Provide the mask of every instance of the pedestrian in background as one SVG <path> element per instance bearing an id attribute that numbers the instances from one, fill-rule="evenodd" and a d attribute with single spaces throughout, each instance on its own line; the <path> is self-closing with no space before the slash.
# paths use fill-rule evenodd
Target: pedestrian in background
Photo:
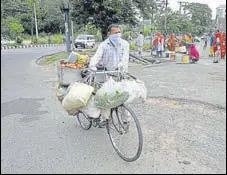
<path id="1" fill-rule="evenodd" d="M 138 53 L 141 57 L 142 55 L 144 41 L 144 36 L 142 32 L 141 31 L 137 39 L 136 40 L 136 44 L 138 48 Z"/>
<path id="2" fill-rule="evenodd" d="M 221 41 L 220 39 L 221 43 L 221 59 L 224 59 L 226 54 L 226 33 L 224 32 L 222 32 L 221 37 Z"/>
<path id="3" fill-rule="evenodd" d="M 213 43 L 214 51 L 214 61 L 212 62 L 217 63 L 220 61 L 221 57 L 221 49 L 220 42 L 220 38 L 217 38 L 216 35 Z"/>
<path id="4" fill-rule="evenodd" d="M 157 34 L 157 39 L 158 43 L 157 48 L 157 55 L 158 57 L 162 57 L 162 54 L 164 50 L 164 38 L 159 31 Z"/>
<path id="5" fill-rule="evenodd" d="M 203 51 L 204 50 L 207 48 L 207 41 L 208 43 L 207 36 L 204 41 Z"/>
<path id="6" fill-rule="evenodd" d="M 156 57 L 157 57 L 158 51 L 157 52 L 158 46 L 158 40 L 157 35 L 153 41 L 152 46 L 152 55 Z"/>
<path id="7" fill-rule="evenodd" d="M 168 41 L 169 43 L 169 47 L 170 51 L 175 51 L 176 39 L 174 33 L 171 33 Z"/>
<path id="8" fill-rule="evenodd" d="M 212 57 L 214 56 L 214 48 L 213 44 L 215 39 L 215 35 L 214 32 L 212 32 L 210 38 L 210 51 L 209 56 Z"/>

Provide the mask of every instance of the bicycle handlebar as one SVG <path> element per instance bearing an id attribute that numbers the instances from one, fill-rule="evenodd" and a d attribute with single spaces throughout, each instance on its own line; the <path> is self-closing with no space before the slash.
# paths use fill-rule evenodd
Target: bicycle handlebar
<path id="1" fill-rule="evenodd" d="M 109 71 L 103 70 L 99 71 L 101 70 L 94 70 L 90 68 L 86 68 L 82 69 L 85 71 L 89 71 L 89 72 L 95 75 L 105 74 L 109 74 L 110 75 L 116 73 L 123 74 L 121 75 L 126 75 L 130 77 L 135 80 L 138 79 L 136 77 L 127 72 L 122 72 L 118 70 L 114 71 Z"/>

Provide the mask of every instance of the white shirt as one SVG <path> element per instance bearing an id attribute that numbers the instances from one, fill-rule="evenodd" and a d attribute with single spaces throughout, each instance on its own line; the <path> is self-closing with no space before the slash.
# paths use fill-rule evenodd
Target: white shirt
<path id="1" fill-rule="evenodd" d="M 107 70 L 114 70 L 117 68 L 122 68 L 124 72 L 128 72 L 129 53 L 129 44 L 126 40 L 120 39 L 120 44 L 117 46 L 108 38 L 100 44 L 94 56 L 91 58 L 89 66 L 90 68 L 95 69 L 97 65 L 98 64 L 99 64 L 107 68 Z"/>
<path id="2" fill-rule="evenodd" d="M 157 47 L 158 51 L 163 51 L 164 49 L 164 40 L 161 40 L 161 42 L 158 42 L 158 49 Z"/>
<path id="3" fill-rule="evenodd" d="M 138 46 L 143 46 L 144 40 L 144 36 L 141 34 L 140 34 L 137 39 L 136 42 Z"/>

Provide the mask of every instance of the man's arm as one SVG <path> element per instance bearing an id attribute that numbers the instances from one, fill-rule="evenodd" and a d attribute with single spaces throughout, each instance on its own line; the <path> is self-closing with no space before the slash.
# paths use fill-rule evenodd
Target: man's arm
<path id="1" fill-rule="evenodd" d="M 122 67 L 123 69 L 123 71 L 128 72 L 128 68 L 129 56 L 129 44 L 126 40 L 126 42 L 124 42 L 124 46 L 122 47 L 124 47 L 124 51 L 123 55 L 121 59 L 121 62 L 119 63 L 119 67 Z"/>
<path id="2" fill-rule="evenodd" d="M 90 60 L 89 68 L 94 69 L 96 69 L 96 64 L 102 59 L 103 55 L 103 41 L 98 47 L 98 48 L 95 54 Z"/>

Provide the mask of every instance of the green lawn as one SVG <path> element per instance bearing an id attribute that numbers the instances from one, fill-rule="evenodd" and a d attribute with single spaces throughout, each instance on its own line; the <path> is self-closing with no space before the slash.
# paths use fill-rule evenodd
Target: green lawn
<path id="1" fill-rule="evenodd" d="M 68 58 L 71 53 L 72 52 L 60 52 L 55 54 L 54 54 L 45 58 L 38 62 L 40 63 L 37 64 L 42 65 L 50 64 L 63 59 L 64 60 L 68 59 Z M 77 51 L 75 51 L 79 54 L 84 55 L 89 55 L 89 57 L 92 57 L 95 53 L 96 49 L 85 49 L 87 50 Z"/>
<path id="2" fill-rule="evenodd" d="M 59 52 L 61 53 L 57 53 L 53 55 L 47 57 L 39 62 L 40 65 L 43 65 L 50 64 L 63 59 L 64 60 L 68 58 L 70 54 L 70 52 Z"/>

